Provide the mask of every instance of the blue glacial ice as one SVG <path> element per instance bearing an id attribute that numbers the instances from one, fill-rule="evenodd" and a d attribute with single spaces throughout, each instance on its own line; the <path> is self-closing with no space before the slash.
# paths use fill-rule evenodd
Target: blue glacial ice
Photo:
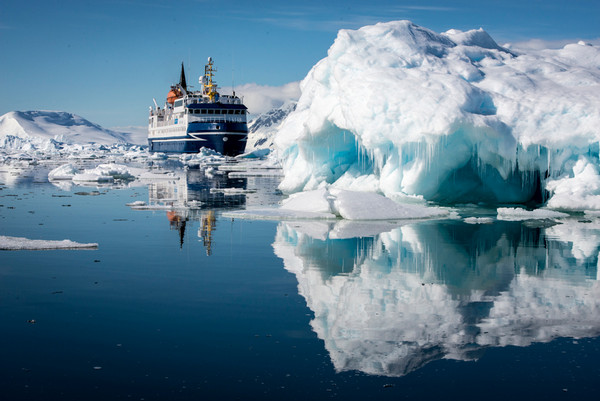
<path id="1" fill-rule="evenodd" d="M 350 30 L 341 30 L 326 56 L 313 67 L 301 84 L 301 95 L 296 108 L 282 123 L 274 144 L 286 175 L 280 187 L 286 194 L 326 187 L 378 192 L 393 199 L 415 195 L 431 201 L 453 202 L 523 203 L 533 200 L 556 209 L 575 210 L 600 209 L 600 181 L 598 153 L 600 137 L 600 52 L 597 47 L 581 42 L 554 49 L 520 51 L 500 46 L 482 29 L 464 32 L 452 30 L 439 34 L 408 21 L 396 21 Z"/>

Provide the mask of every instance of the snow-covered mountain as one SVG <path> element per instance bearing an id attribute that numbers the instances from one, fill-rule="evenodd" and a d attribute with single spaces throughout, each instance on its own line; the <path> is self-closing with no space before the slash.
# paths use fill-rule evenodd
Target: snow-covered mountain
<path id="1" fill-rule="evenodd" d="M 280 124 L 289 114 L 295 110 L 297 102 L 295 101 L 288 101 L 280 107 L 261 114 L 249 123 L 248 131 L 249 131 L 246 148 L 246 152 L 250 152 L 259 149 L 272 149 L 273 147 L 274 139 Z"/>
<path id="2" fill-rule="evenodd" d="M 482 29 L 465 32 L 453 30 L 440 34 L 406 21 L 395 21 L 353 30 L 341 30 L 326 57 L 315 65 L 301 84 L 301 95 L 296 109 L 281 125 L 275 143 L 282 160 L 285 176 L 281 189 L 288 193 L 322 187 L 326 183 L 345 188 L 362 183 L 367 190 L 374 188 L 388 196 L 419 195 L 429 200 L 448 202 L 523 202 L 548 199 L 547 206 L 560 209 L 600 209 L 600 165 L 598 156 L 600 137 L 600 49 L 580 41 L 556 50 L 529 50 L 522 52 L 500 46 Z"/>
<path id="3" fill-rule="evenodd" d="M 25 143 L 41 144 L 50 140 L 67 144 L 84 144 L 93 143 L 107 145 L 117 143 L 130 143 L 130 134 L 116 132 L 102 127 L 74 114 L 57 111 L 13 111 L 0 116 L 0 147 L 22 147 Z"/>

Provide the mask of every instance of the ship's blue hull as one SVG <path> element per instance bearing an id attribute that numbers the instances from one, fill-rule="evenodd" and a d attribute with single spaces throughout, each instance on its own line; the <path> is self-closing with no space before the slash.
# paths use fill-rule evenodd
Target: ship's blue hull
<path id="1" fill-rule="evenodd" d="M 244 123 L 201 123 L 193 122 L 188 124 L 187 135 L 178 137 L 149 138 L 149 151 L 154 152 L 177 153 L 196 153 L 203 147 L 212 149 L 224 155 L 233 156 L 243 153 L 245 149 L 247 136 L 247 125 Z"/>

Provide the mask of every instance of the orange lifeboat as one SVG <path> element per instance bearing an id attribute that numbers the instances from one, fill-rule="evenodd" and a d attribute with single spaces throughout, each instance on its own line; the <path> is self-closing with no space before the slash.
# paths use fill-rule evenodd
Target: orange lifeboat
<path id="1" fill-rule="evenodd" d="M 176 101 L 175 100 L 182 97 L 182 93 L 178 88 L 172 87 L 167 96 L 167 103 L 172 104 Z"/>

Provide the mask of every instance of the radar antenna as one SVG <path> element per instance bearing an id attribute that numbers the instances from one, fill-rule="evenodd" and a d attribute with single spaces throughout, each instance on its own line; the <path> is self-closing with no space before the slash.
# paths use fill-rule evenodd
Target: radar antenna
<path id="1" fill-rule="evenodd" d="M 217 70 L 213 68 L 213 62 L 212 57 L 208 57 L 208 64 L 205 65 L 204 86 L 204 94 L 208 96 L 211 102 L 214 102 L 215 98 L 217 95 L 217 84 L 213 81 L 214 73 Z"/>

